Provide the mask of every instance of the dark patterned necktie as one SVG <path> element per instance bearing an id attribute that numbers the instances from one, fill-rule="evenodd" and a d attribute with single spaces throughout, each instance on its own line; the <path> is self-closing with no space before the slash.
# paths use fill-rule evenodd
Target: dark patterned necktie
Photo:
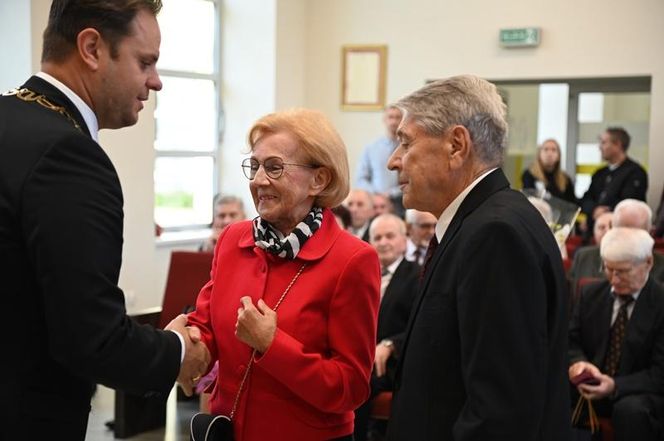
<path id="1" fill-rule="evenodd" d="M 422 270 L 420 279 L 423 279 L 427 271 L 428 267 L 438 245 L 438 241 L 436 235 L 434 235 L 429 243 L 425 256 L 424 260 L 424 264 Z"/>
<path id="2" fill-rule="evenodd" d="M 610 330 L 609 345 L 605 361 L 605 374 L 611 377 L 614 377 L 618 370 L 621 355 L 622 347 L 624 340 L 626 327 L 628 322 L 628 315 L 627 308 L 634 300 L 632 296 L 619 296 L 620 307 L 615 321 Z"/>

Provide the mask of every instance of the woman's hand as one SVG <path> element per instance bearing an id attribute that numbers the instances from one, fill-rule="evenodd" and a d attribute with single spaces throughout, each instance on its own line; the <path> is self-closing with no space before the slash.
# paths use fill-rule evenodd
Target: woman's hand
<path id="1" fill-rule="evenodd" d="M 253 305 L 251 297 L 245 296 L 240 299 L 242 305 L 238 310 L 238 315 L 235 334 L 238 339 L 247 344 L 261 353 L 265 353 L 273 341 L 277 326 L 277 317 L 276 312 L 269 308 L 262 299 L 259 299 L 256 306 Z"/>

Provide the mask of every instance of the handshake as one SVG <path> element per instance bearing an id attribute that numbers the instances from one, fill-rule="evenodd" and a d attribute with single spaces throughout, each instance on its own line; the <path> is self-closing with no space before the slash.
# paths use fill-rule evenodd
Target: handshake
<path id="1" fill-rule="evenodd" d="M 187 396 L 191 396 L 194 388 L 197 382 L 206 371 L 210 363 L 211 356 L 206 346 L 201 341 L 201 336 L 200 331 L 197 327 L 186 326 L 187 322 L 187 315 L 181 314 L 170 322 L 165 328 L 165 330 L 176 331 L 183 337 L 185 345 L 185 355 L 180 367 L 179 374 L 176 381 L 180 385 Z"/>

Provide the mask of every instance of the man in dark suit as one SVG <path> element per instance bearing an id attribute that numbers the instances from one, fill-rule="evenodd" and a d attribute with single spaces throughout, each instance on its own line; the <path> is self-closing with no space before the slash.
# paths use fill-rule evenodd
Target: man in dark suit
<path id="1" fill-rule="evenodd" d="M 638 440 L 645 441 L 661 439 L 664 414 L 664 288 L 648 276 L 653 264 L 652 248 L 653 240 L 645 230 L 615 227 L 602 238 L 601 253 L 608 280 L 583 287 L 580 299 L 575 308 L 569 331 L 569 380 L 587 371 L 598 384 L 580 384 L 577 391 L 592 401 L 599 416 L 611 416 L 614 428 L 616 441 Z"/>
<path id="2" fill-rule="evenodd" d="M 45 34 L 41 72 L 29 79 L 23 86 L 0 97 L 0 275 L 5 316 L 4 329 L 14 334 L 4 339 L 0 378 L 0 439 L 32 439 L 83 440 L 85 436 L 91 395 L 96 383 L 147 396 L 166 397 L 176 377 L 189 391 L 195 378 L 205 369 L 210 357 L 195 330 L 185 328 L 186 316 L 180 316 L 171 323 L 172 333 L 138 325 L 126 316 L 123 293 L 117 285 L 121 263 L 123 220 L 121 185 L 111 162 L 97 142 L 97 128 L 118 128 L 134 124 L 149 92 L 162 88 L 155 66 L 159 53 L 160 34 L 155 15 L 161 7 L 160 1 L 53 0 Z"/>
<path id="3" fill-rule="evenodd" d="M 629 158 L 627 154 L 631 139 L 626 130 L 620 127 L 608 127 L 600 136 L 600 142 L 599 146 L 601 154 L 603 160 L 607 161 L 608 165 L 599 169 L 593 174 L 590 186 L 580 201 L 582 211 L 587 217 L 588 236 L 592 231 L 593 225 L 598 216 L 607 211 L 613 211 L 617 203 L 625 199 L 632 198 L 645 201 L 648 184 L 648 175 L 641 165 Z"/>
<path id="4" fill-rule="evenodd" d="M 355 441 L 362 441 L 367 439 L 368 422 L 371 400 L 382 391 L 392 391 L 397 362 L 403 341 L 403 336 L 419 282 L 420 266 L 405 259 L 406 243 L 406 223 L 394 214 L 384 214 L 376 217 L 370 225 L 370 243 L 376 250 L 379 257 L 382 272 L 381 287 L 381 300 L 378 318 L 377 337 L 374 365 L 370 382 L 371 387 L 370 398 L 355 412 Z"/>
<path id="5" fill-rule="evenodd" d="M 408 325 L 395 385 L 395 395 L 388 431 L 389 440 L 566 440 L 570 434 L 570 417 L 566 370 L 567 336 L 565 281 L 560 253 L 553 236 L 542 217 L 521 193 L 509 189 L 508 181 L 500 169 L 506 142 L 505 106 L 493 85 L 477 77 L 464 75 L 430 83 L 397 103 L 405 115 L 399 129 L 400 144 L 389 161 L 389 167 L 398 170 L 406 207 L 433 213 L 438 219 L 434 244 L 439 243 L 428 260 L 421 290 L 416 298 Z"/>
<path id="6" fill-rule="evenodd" d="M 581 248 L 575 255 L 569 275 L 573 292 L 573 300 L 576 301 L 578 294 L 578 283 L 581 278 L 604 278 L 603 263 L 600 255 L 599 246 L 602 238 L 607 231 L 606 223 L 610 229 L 611 225 L 621 227 L 638 228 L 648 232 L 652 224 L 652 210 L 645 202 L 634 199 L 625 199 L 617 204 L 613 213 L 605 212 L 598 218 L 594 228 L 596 245 Z M 660 283 L 664 283 L 664 256 L 656 251 L 653 255 L 653 266 L 651 272 L 653 279 Z"/>

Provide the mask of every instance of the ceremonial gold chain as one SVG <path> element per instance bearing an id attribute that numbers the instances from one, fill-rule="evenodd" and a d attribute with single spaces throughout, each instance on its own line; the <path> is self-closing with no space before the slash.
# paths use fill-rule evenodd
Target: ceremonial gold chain
<path id="1" fill-rule="evenodd" d="M 4 93 L 3 96 L 15 96 L 19 99 L 26 102 L 34 102 L 48 109 L 56 112 L 64 116 L 73 124 L 75 128 L 82 132 L 83 131 L 80 125 L 64 107 L 56 105 L 43 95 L 37 93 L 27 88 L 22 88 L 20 89 L 14 89 Z"/>

